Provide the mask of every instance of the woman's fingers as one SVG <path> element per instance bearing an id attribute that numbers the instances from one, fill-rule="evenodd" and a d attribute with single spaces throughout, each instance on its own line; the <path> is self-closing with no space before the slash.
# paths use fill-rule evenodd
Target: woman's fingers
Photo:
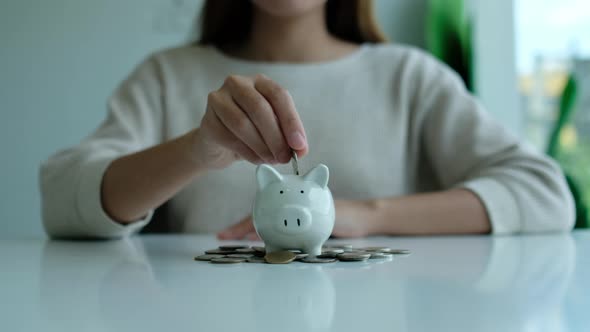
<path id="1" fill-rule="evenodd" d="M 260 135 L 257 129 L 248 117 L 232 99 L 231 95 L 222 91 L 217 91 L 209 94 L 209 104 L 213 111 L 221 121 L 226 128 L 236 137 L 253 151 L 263 160 L 268 163 L 272 163 L 275 158 Z"/>
<path id="2" fill-rule="evenodd" d="M 235 75 L 228 76 L 220 90 L 209 93 L 207 111 L 200 126 L 205 127 L 205 131 L 218 145 L 217 151 L 225 151 L 224 155 L 228 157 L 230 151 L 253 163 L 286 163 L 290 161 L 292 154 L 291 150 L 296 150 L 299 156 L 305 155 L 308 151 L 307 141 L 304 129 L 290 94 L 279 85 L 263 75 L 258 75 L 254 78 Z"/>
<path id="3" fill-rule="evenodd" d="M 256 232 L 252 232 L 248 234 L 247 234 L 245 238 L 248 240 L 253 241 L 261 241 L 261 239 L 257 233 Z"/>
<path id="4" fill-rule="evenodd" d="M 292 98 L 288 91 L 281 86 L 264 75 L 257 75 L 255 79 L 255 88 L 270 104 L 279 122 L 280 127 L 289 147 L 297 151 L 302 156 L 306 154 L 308 150 L 307 140 L 303 125 L 297 112 Z M 290 160 L 290 155 L 289 157 L 286 161 Z"/>
<path id="5" fill-rule="evenodd" d="M 255 228 L 254 228 L 251 216 L 248 216 L 236 224 L 233 225 L 218 233 L 217 235 L 220 240 L 240 240 L 245 238 L 249 234 L 255 232 Z"/>
<path id="6" fill-rule="evenodd" d="M 227 128 L 224 125 L 214 112 L 207 113 L 202 122 L 207 125 L 211 130 L 216 141 L 224 147 L 238 154 L 242 158 L 254 164 L 258 164 L 263 163 L 263 160 L 253 151 L 239 139 Z"/>
<path id="7" fill-rule="evenodd" d="M 271 105 L 255 88 L 254 82 L 249 78 L 234 76 L 229 76 L 226 80 L 225 84 L 229 90 L 233 99 L 255 126 L 265 143 L 267 148 L 271 151 L 275 160 L 283 162 L 287 162 L 290 158 L 290 151 L 282 133 L 276 116 Z"/>

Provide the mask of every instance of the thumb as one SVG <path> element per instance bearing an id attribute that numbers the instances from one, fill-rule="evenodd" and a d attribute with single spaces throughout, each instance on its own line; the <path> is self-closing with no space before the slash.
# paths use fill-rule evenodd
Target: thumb
<path id="1" fill-rule="evenodd" d="M 254 228 L 252 218 L 250 215 L 243 219 L 239 222 L 223 230 L 217 234 L 218 239 L 223 240 L 236 240 L 243 239 L 248 233 L 254 232 Z"/>

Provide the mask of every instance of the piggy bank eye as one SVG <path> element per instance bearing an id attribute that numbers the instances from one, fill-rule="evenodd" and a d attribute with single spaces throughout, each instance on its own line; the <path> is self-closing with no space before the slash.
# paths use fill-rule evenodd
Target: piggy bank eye
<path id="1" fill-rule="evenodd" d="M 281 189 L 280 194 L 283 194 L 283 190 L 282 191 Z"/>
<path id="2" fill-rule="evenodd" d="M 304 190 L 299 191 L 303 194 L 304 192 Z"/>

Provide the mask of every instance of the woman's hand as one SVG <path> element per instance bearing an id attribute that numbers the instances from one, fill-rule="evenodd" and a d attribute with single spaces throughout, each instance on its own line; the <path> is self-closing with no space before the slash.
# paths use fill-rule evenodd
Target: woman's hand
<path id="1" fill-rule="evenodd" d="M 220 169 L 228 166 L 235 161 L 243 159 L 255 164 L 266 163 L 272 164 L 289 162 L 292 155 L 291 149 L 296 150 L 299 156 L 304 156 L 308 151 L 306 136 L 302 123 L 296 110 L 293 100 L 288 91 L 264 75 L 258 75 L 251 77 L 232 75 L 227 77 L 221 89 L 209 93 L 207 108 L 200 127 L 194 131 L 193 138 L 195 158 L 208 169 Z"/>
<path id="2" fill-rule="evenodd" d="M 336 237 L 348 238 L 353 237 L 364 237 L 378 233 L 376 227 L 375 212 L 375 204 L 371 201 L 335 200 L 336 216 L 336 220 L 332 235 Z M 229 227 L 222 231 L 217 235 L 220 240 L 239 240 L 243 239 L 252 240 L 260 240 L 254 228 L 251 216 L 247 216 L 239 222 Z"/>

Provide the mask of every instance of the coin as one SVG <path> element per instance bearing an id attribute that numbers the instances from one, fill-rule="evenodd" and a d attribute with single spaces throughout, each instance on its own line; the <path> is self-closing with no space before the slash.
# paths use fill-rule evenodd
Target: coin
<path id="1" fill-rule="evenodd" d="M 338 254 L 330 253 L 326 254 L 322 253 L 322 254 L 315 256 L 318 258 L 327 259 L 336 258 Z"/>
<path id="2" fill-rule="evenodd" d="M 341 261 L 363 261 L 368 259 L 372 255 L 369 253 L 364 253 L 356 252 L 358 253 L 352 252 L 345 252 L 347 253 L 342 253 L 337 256 L 337 258 Z"/>
<path id="3" fill-rule="evenodd" d="M 251 263 L 266 263 L 265 259 L 263 257 L 253 256 L 246 259 L 246 262 Z"/>
<path id="4" fill-rule="evenodd" d="M 411 254 L 411 251 L 406 249 L 392 249 L 387 252 L 396 255 L 407 255 Z"/>
<path id="5" fill-rule="evenodd" d="M 300 260 L 310 255 L 306 253 L 298 253 L 300 254 L 296 254 L 296 260 Z"/>
<path id="6" fill-rule="evenodd" d="M 203 254 L 205 255 L 201 255 L 194 258 L 194 260 L 203 261 L 209 261 L 212 259 L 217 258 L 221 258 L 225 257 L 225 255 L 215 254 Z"/>
<path id="7" fill-rule="evenodd" d="M 300 175 L 299 170 L 298 162 L 298 158 L 297 154 L 295 150 L 292 150 L 292 163 L 293 171 L 296 175 Z"/>
<path id="8" fill-rule="evenodd" d="M 376 246 L 360 248 L 355 248 L 349 244 L 328 244 L 322 247 L 322 254 L 315 256 L 303 253 L 298 249 L 289 249 L 266 254 L 266 248 L 261 246 L 233 245 L 223 245 L 215 249 L 206 250 L 204 254 L 193 258 L 197 261 L 210 261 L 211 263 L 224 264 L 245 262 L 256 263 L 286 264 L 296 260 L 308 263 L 330 263 L 338 261 L 365 261 L 369 259 L 374 259 L 376 263 L 381 262 L 389 261 L 393 259 L 394 255 L 409 255 L 411 250 L 403 249 L 394 249 L 382 246 Z"/>
<path id="9" fill-rule="evenodd" d="M 360 249 L 367 251 L 368 252 L 390 252 L 388 251 L 392 249 L 391 248 L 379 246 L 374 246 L 372 247 L 365 247 Z"/>
<path id="10" fill-rule="evenodd" d="M 249 248 L 249 246 L 247 245 L 242 245 L 237 244 L 233 245 L 223 245 L 219 246 L 219 249 L 222 250 L 233 250 Z"/>
<path id="11" fill-rule="evenodd" d="M 214 258 L 209 262 L 216 264 L 232 264 L 244 262 L 247 260 L 243 258 L 224 257 L 222 258 Z"/>
<path id="12" fill-rule="evenodd" d="M 240 254 L 231 254 L 227 255 L 227 257 L 236 258 L 242 258 L 246 259 L 255 256 L 252 254 L 244 254 L 238 253 Z"/>
<path id="13" fill-rule="evenodd" d="M 393 254 L 389 253 L 377 252 L 371 252 L 370 255 L 369 259 L 393 259 Z"/>
<path id="14" fill-rule="evenodd" d="M 343 250 L 324 250 L 326 251 L 322 251 L 322 253 L 317 257 L 324 258 L 336 258 L 337 256 L 338 255 L 344 252 Z"/>
<path id="15" fill-rule="evenodd" d="M 352 244 L 328 244 L 330 245 L 326 245 L 325 248 L 330 249 L 341 249 L 345 251 L 349 251 L 353 249 L 353 248 Z"/>
<path id="16" fill-rule="evenodd" d="M 253 246 L 252 248 L 255 252 L 254 254 L 258 256 L 264 256 L 264 255 L 266 252 L 265 247 L 257 246 Z"/>
<path id="17" fill-rule="evenodd" d="M 296 254 L 290 251 L 275 251 L 277 252 L 268 253 L 264 256 L 265 260 L 267 263 L 276 264 L 284 264 L 292 262 L 295 258 Z"/>
<path id="18" fill-rule="evenodd" d="M 307 263 L 332 263 L 337 261 L 337 259 L 333 258 L 321 258 L 317 256 L 313 256 L 311 255 L 302 259 L 301 261 Z"/>
<path id="19" fill-rule="evenodd" d="M 322 251 L 322 255 L 331 255 L 336 256 L 336 255 L 344 252 L 344 249 L 336 248 L 331 248 L 327 249 L 323 249 Z"/>
<path id="20" fill-rule="evenodd" d="M 256 251 L 252 248 L 239 248 L 235 250 L 237 253 L 244 254 L 254 254 Z"/>
<path id="21" fill-rule="evenodd" d="M 219 254 L 223 255 L 232 254 L 236 252 L 233 250 L 229 250 L 215 249 L 205 250 L 206 255 L 207 254 Z"/>

